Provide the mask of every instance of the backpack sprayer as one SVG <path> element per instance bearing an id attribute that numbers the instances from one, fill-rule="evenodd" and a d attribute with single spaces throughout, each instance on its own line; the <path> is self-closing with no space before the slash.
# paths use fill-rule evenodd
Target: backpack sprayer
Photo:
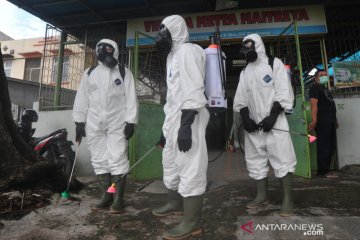
<path id="1" fill-rule="evenodd" d="M 217 26 L 214 34 L 210 36 L 210 43 L 209 47 L 205 49 L 206 56 L 205 77 L 205 93 L 208 100 L 208 104 L 209 108 L 220 108 L 227 109 L 226 87 L 226 83 L 225 62 L 226 57 L 221 48 L 221 42 L 219 29 Z"/>

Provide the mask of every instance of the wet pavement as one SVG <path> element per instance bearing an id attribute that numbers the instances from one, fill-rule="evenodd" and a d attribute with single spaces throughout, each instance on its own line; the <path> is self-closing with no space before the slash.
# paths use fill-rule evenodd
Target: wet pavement
<path id="1" fill-rule="evenodd" d="M 240 153 L 224 152 L 217 160 L 210 163 L 208 171 L 208 188 L 205 194 L 202 223 L 203 229 L 202 235 L 191 239 L 217 240 L 222 239 L 339 239 L 360 239 L 360 175 L 355 171 L 339 172 L 339 178 L 335 179 L 317 178 L 309 179 L 294 177 L 294 189 L 295 209 L 294 216 L 285 218 L 279 216 L 278 212 L 281 204 L 281 191 L 279 181 L 270 172 L 269 177 L 269 204 L 258 209 L 249 210 L 244 206 L 256 195 L 255 182 L 248 177 L 243 157 Z M 90 205 L 96 202 L 100 192 L 94 177 L 78 178 L 87 185 L 79 194 L 71 194 L 82 201 L 63 201 L 58 195 L 54 195 L 51 205 L 33 212 L 19 220 L 9 221 L 1 220 L 0 233 L 0 239 L 99 239 L 103 240 L 128 239 L 162 239 L 162 232 L 180 221 L 181 216 L 171 216 L 160 218 L 152 216 L 151 210 L 164 202 L 166 189 L 160 180 L 141 182 L 136 182 L 129 180 L 125 196 L 126 206 L 124 214 L 112 215 L 107 212 L 94 212 L 90 211 Z M 220 152 L 211 152 L 208 160 L 216 159 Z"/>

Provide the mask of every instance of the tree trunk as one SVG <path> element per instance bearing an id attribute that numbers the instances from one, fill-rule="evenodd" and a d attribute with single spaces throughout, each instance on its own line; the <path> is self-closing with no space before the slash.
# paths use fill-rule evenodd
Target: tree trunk
<path id="1" fill-rule="evenodd" d="M 66 180 L 63 174 L 57 170 L 54 164 L 38 155 L 22 138 L 19 133 L 16 125 L 12 117 L 11 104 L 9 95 L 7 79 L 4 71 L 3 64 L 2 53 L 0 53 L 0 192 L 19 187 L 23 188 L 24 187 L 42 186 L 57 191 L 65 191 Z"/>

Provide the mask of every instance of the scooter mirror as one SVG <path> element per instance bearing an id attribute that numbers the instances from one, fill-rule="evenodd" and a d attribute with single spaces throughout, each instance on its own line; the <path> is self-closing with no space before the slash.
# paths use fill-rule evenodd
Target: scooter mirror
<path id="1" fill-rule="evenodd" d="M 24 116 L 28 116 L 29 117 L 31 122 L 37 122 L 38 120 L 38 115 L 36 111 L 31 109 L 27 109 L 23 111 L 23 114 L 22 119 Z"/>

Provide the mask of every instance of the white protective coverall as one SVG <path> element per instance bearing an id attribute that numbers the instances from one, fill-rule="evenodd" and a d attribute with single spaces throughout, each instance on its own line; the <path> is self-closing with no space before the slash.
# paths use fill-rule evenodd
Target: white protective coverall
<path id="1" fill-rule="evenodd" d="M 177 190 L 184 197 L 200 195 L 205 192 L 207 182 L 206 175 L 208 160 L 207 149 L 205 137 L 206 129 L 209 119 L 209 113 L 205 106 L 207 102 L 206 98 L 204 94 L 205 88 L 204 84 L 205 72 L 205 60 L 206 56 L 204 50 L 198 45 L 187 43 L 189 36 L 186 24 L 183 18 L 176 15 L 165 18 L 162 22 L 167 28 L 171 34 L 172 40 L 172 49 L 167 58 L 167 101 L 164 107 L 165 119 L 163 126 L 163 132 L 166 140 L 166 144 L 163 150 L 163 157 L 164 183 L 168 189 Z M 192 145 L 190 150 L 186 152 L 180 152 L 178 146 L 177 140 L 181 117 L 181 109 L 190 109 L 198 111 L 191 126 L 192 134 Z"/>
<path id="2" fill-rule="evenodd" d="M 256 62 L 250 62 L 245 69 L 241 72 L 239 82 L 234 101 L 233 110 L 238 113 L 243 107 L 248 107 L 250 117 L 257 124 L 269 115 L 274 102 L 278 101 L 284 109 L 292 109 L 294 97 L 290 82 L 284 65 L 280 59 L 276 58 L 274 60 L 273 71 L 268 62 L 268 58 L 265 51 L 265 47 L 261 38 L 258 34 L 250 34 L 242 40 L 252 39 L 255 43 L 255 50 L 258 56 Z M 296 158 L 291 138 L 289 133 L 272 129 L 270 132 L 257 131 L 250 133 L 245 131 L 245 155 L 249 176 L 256 180 L 262 179 L 266 177 L 269 169 L 268 159 L 272 167 L 277 178 L 282 178 L 289 172 L 295 172 Z M 289 126 L 284 111 L 278 117 L 274 127 L 280 129 L 289 130 Z M 272 77 L 270 82 L 268 76 Z"/>
<path id="3" fill-rule="evenodd" d="M 118 64 L 113 68 L 108 67 L 99 61 L 95 69 L 88 75 L 88 69 L 86 69 L 82 77 L 79 89 L 76 96 L 73 111 L 73 118 L 74 122 L 86 122 L 86 134 L 87 141 L 91 155 L 91 162 L 96 175 L 108 173 L 112 175 L 119 175 L 125 173 L 129 168 L 128 154 L 127 152 L 128 142 L 125 137 L 124 130 L 126 122 L 136 124 L 138 119 L 138 105 L 133 75 L 129 69 L 125 68 L 125 79 L 122 79 Z M 113 58 L 117 59 L 119 53 L 117 45 L 113 40 L 103 39 L 97 45 L 101 43 L 107 43 L 113 46 L 115 50 L 113 54 Z"/>

